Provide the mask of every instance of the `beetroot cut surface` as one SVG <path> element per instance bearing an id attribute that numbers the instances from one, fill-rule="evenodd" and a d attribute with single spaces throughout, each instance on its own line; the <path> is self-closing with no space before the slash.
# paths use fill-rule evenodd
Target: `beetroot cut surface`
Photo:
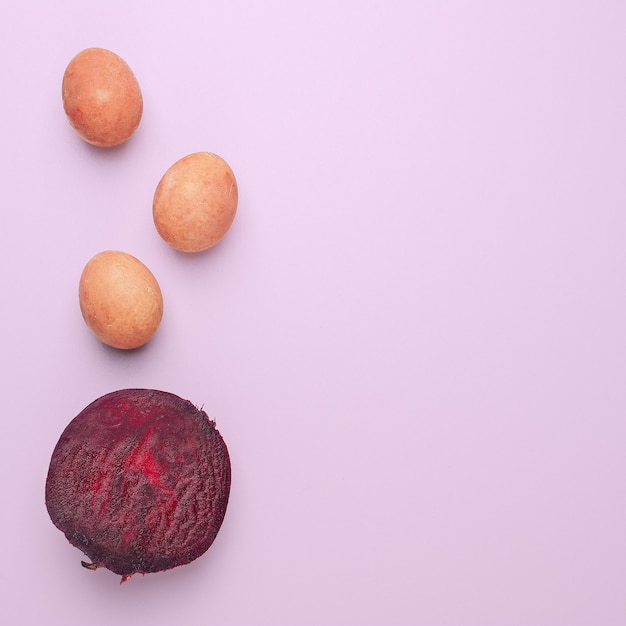
<path id="1" fill-rule="evenodd" d="M 189 563 L 208 550 L 220 529 L 227 507 L 231 478 L 230 462 L 227 448 L 213 421 L 190 402 L 164 391 L 145 389 L 124 389 L 107 394 L 90 404 L 73 419 L 63 432 L 53 452 L 46 483 L 46 504 L 51 520 L 65 535 L 71 544 L 81 550 L 92 562 L 82 564 L 89 569 L 104 567 L 122 576 L 122 583 L 136 573 L 158 572 Z"/>

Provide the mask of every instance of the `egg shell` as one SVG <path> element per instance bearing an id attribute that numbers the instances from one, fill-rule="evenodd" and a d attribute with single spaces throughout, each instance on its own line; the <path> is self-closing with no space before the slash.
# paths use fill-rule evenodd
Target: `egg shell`
<path id="1" fill-rule="evenodd" d="M 234 173 L 226 161 L 218 155 L 208 152 L 197 152 L 180 159 L 169 168 L 163 176 L 156 189 L 153 201 L 153 216 L 155 227 L 162 238 L 175 249 L 185 252 L 200 252 L 213 246 L 223 238 L 233 223 L 238 206 L 238 188 Z"/>
<path id="2" fill-rule="evenodd" d="M 110 147 L 121 144 L 131 137 L 139 125 L 143 112 L 143 97 L 138 81 L 128 64 L 117 54 L 102 48 L 88 48 L 78 53 L 70 62 L 63 76 L 62 89 L 63 106 L 69 122 L 81 138 L 93 145 L 103 147 Z"/>
<path id="3" fill-rule="evenodd" d="M 112 347 L 122 349 L 134 349 L 147 343 L 155 334 L 160 324 L 163 313 L 163 303 L 162 292 L 156 279 L 152 273 L 143 263 L 133 256 L 125 252 L 108 250 L 95 255 L 86 265 L 80 277 L 79 290 L 79 300 L 81 312 L 88 327 L 102 342 Z"/>

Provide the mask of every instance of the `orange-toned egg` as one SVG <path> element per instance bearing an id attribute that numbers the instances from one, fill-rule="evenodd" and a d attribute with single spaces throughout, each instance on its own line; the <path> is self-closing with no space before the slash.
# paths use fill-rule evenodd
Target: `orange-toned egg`
<path id="1" fill-rule="evenodd" d="M 122 349 L 134 349 L 147 343 L 157 331 L 163 315 L 163 298 L 158 282 L 149 269 L 140 261 L 130 254 L 119 251 L 104 251 L 93 257 L 86 265 L 80 278 L 79 289 L 79 300 L 81 312 L 88 327 L 102 342 L 112 347 Z"/>
<path id="2" fill-rule="evenodd" d="M 139 125 L 143 111 L 143 99 L 139 84 L 133 72 L 126 62 L 116 54 L 108 50 L 100 48 L 89 48 L 77 54 L 70 62 L 64 74 L 62 85 L 63 106 L 69 122 L 81 138 L 91 144 L 102 147 L 110 147 L 123 143 L 131 137 Z"/>
<path id="3" fill-rule="evenodd" d="M 161 237 L 175 249 L 185 252 L 198 252 L 210 248 L 222 239 L 232 224 L 236 213 L 238 201 L 238 187 L 233 171 L 225 160 L 216 154 L 205 152 L 189 154 L 172 165 L 163 176 L 156 189 L 153 201 L 153 217 L 156 228 Z"/>

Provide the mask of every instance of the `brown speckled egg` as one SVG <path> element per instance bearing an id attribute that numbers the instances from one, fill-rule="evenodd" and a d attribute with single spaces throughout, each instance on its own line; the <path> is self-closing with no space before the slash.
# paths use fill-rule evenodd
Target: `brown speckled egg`
<path id="1" fill-rule="evenodd" d="M 108 50 L 100 48 L 89 48 L 77 54 L 70 62 L 64 74 L 62 85 L 63 106 L 69 122 L 81 138 L 91 144 L 102 147 L 110 147 L 123 143 L 131 137 L 140 123 L 143 111 L 143 98 L 137 79 L 125 61 L 116 54 Z"/>
<path id="2" fill-rule="evenodd" d="M 213 246 L 221 240 L 229 229 L 235 217 L 238 201 L 238 188 L 234 174 L 227 162 L 218 155 L 207 152 L 197 152 L 189 155 L 179 160 L 170 167 L 159 182 L 153 200 L 153 217 L 156 228 L 161 237 L 175 249 L 185 252 L 200 252 Z"/>
<path id="3" fill-rule="evenodd" d="M 93 257 L 86 265 L 80 278 L 79 291 L 79 300 L 81 312 L 88 327 L 102 342 L 112 347 L 122 349 L 134 349 L 148 342 L 156 332 L 161 322 L 163 311 L 163 299 L 159 284 L 149 269 L 140 261 L 128 253 L 117 251 L 104 251 Z"/>

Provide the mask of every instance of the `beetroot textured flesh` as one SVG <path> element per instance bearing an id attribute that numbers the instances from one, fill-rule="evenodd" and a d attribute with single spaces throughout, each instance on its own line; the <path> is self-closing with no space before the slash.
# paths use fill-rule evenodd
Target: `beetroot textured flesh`
<path id="1" fill-rule="evenodd" d="M 213 542 L 223 522 L 230 492 L 231 472 L 228 450 L 213 421 L 190 402 L 168 392 L 148 389 L 126 389 L 109 393 L 90 404 L 73 419 L 63 432 L 53 452 L 46 483 L 46 505 L 52 521 L 65 535 L 71 544 L 80 549 L 93 563 L 82 563 L 90 569 L 104 567 L 122 576 L 122 583 L 136 573 L 158 572 L 189 563 L 205 553 Z"/>

